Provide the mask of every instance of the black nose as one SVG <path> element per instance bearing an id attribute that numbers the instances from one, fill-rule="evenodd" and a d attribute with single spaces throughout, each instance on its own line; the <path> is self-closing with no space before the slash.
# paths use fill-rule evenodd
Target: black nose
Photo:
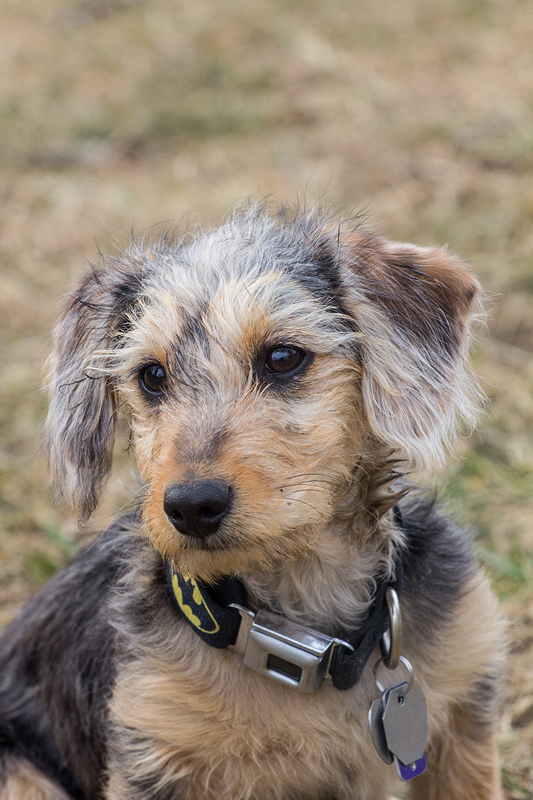
<path id="1" fill-rule="evenodd" d="M 231 487 L 219 481 L 208 481 L 200 483 L 171 485 L 166 489 L 164 497 L 164 510 L 175 528 L 182 534 L 195 537 L 204 537 L 216 532 L 230 508 L 233 495 Z"/>

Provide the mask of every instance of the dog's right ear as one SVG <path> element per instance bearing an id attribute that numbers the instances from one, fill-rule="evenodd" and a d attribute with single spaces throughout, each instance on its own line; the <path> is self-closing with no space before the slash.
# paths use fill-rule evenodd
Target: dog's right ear
<path id="1" fill-rule="evenodd" d="M 112 377 L 106 369 L 105 352 L 111 349 L 117 336 L 127 322 L 140 292 L 143 268 L 142 260 L 129 259 L 109 261 L 103 268 L 89 272 L 70 295 L 70 300 L 55 329 L 49 386 L 50 402 L 45 432 L 45 446 L 58 498 L 70 502 L 83 519 L 87 519 L 97 506 L 100 494 L 110 471 L 116 423 L 116 401 Z"/>
<path id="2" fill-rule="evenodd" d="M 480 394 L 470 372 L 467 358 L 470 326 L 476 309 L 475 298 L 479 285 L 463 263 L 444 248 L 423 247 L 392 242 L 343 225 L 325 229 L 330 255 L 337 267 L 343 303 L 358 332 L 358 356 L 360 361 L 362 399 L 368 422 L 377 439 L 393 448 L 398 458 L 419 469 L 441 467 L 454 440 L 460 420 L 473 424 Z M 328 252 L 326 239 L 321 252 Z"/>

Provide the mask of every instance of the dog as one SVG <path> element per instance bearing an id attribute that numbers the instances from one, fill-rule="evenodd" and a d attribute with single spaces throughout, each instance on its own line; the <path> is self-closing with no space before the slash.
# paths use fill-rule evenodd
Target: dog
<path id="1" fill-rule="evenodd" d="M 465 266 L 445 249 L 399 244 L 368 233 L 363 219 L 339 220 L 327 212 L 280 209 L 250 204 L 232 214 L 220 228 L 153 243 L 140 242 L 88 272 L 71 295 L 55 333 L 46 446 L 59 497 L 72 503 L 84 521 L 94 511 L 109 472 L 117 414 L 126 413 L 144 493 L 138 511 L 117 521 L 50 581 L 5 631 L 0 644 L 0 798 L 14 800 L 384 800 L 395 790 L 396 769 L 418 774 L 408 785 L 412 800 L 501 800 L 496 740 L 505 657 L 504 630 L 498 606 L 472 552 L 469 535 L 406 483 L 406 470 L 440 468 L 462 419 L 472 424 L 479 397 L 467 360 L 469 331 L 476 312 L 478 285 Z"/>

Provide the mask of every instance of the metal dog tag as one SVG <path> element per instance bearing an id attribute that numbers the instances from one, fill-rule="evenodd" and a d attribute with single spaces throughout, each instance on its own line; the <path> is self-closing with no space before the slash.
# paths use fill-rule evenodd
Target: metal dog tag
<path id="1" fill-rule="evenodd" d="M 428 734 L 427 710 L 424 696 L 420 686 L 414 680 L 413 668 L 409 661 L 401 655 L 402 643 L 402 629 L 400 609 L 397 593 L 389 586 L 386 596 L 390 622 L 390 629 L 382 638 L 382 657 L 374 664 L 374 677 L 377 688 L 381 691 L 381 698 L 374 700 L 371 704 L 368 717 L 372 740 L 379 755 L 386 764 L 395 762 L 400 780 L 408 781 L 424 772 L 426 768 L 426 760 L 424 750 Z M 384 686 L 378 676 L 378 670 L 382 664 L 393 673 L 402 665 L 408 676 L 408 680 L 403 680 L 388 687 Z"/>
<path id="2" fill-rule="evenodd" d="M 384 762 L 389 765 L 393 763 L 394 755 L 390 750 L 388 745 L 383 722 L 385 692 L 389 692 L 392 688 L 397 689 L 400 694 L 404 694 L 408 690 L 410 685 L 409 681 L 402 681 L 382 692 L 382 697 L 373 701 L 370 706 L 368 719 L 372 740 L 377 751 Z"/>
<path id="3" fill-rule="evenodd" d="M 394 757 L 400 778 L 405 781 L 414 778 L 425 770 L 425 763 L 424 750 L 428 734 L 427 709 L 421 686 L 414 680 L 411 687 L 407 692 L 405 683 L 392 686 L 384 691 L 381 702 L 383 711 L 382 723 L 387 748 Z"/>
<path id="4" fill-rule="evenodd" d="M 388 747 L 383 726 L 383 707 L 381 697 L 372 702 L 370 706 L 368 719 L 372 740 L 377 751 L 383 761 L 388 765 L 392 764 L 393 760 L 393 756 Z"/>

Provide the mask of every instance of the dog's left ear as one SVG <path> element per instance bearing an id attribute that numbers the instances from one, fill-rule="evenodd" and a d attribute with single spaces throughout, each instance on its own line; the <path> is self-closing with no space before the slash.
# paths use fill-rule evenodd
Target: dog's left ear
<path id="1" fill-rule="evenodd" d="M 58 498 L 66 500 L 78 511 L 82 519 L 87 519 L 96 507 L 111 466 L 116 420 L 116 400 L 108 355 L 116 345 L 116 338 L 128 321 L 142 285 L 142 263 L 126 257 L 122 260 L 111 260 L 99 270 L 88 272 L 75 289 L 55 329 L 53 352 L 50 361 L 51 372 L 49 387 L 50 401 L 45 433 L 45 446 Z"/>
<path id="2" fill-rule="evenodd" d="M 478 284 L 461 261 L 442 248 L 429 248 L 397 243 L 355 232 L 337 239 L 338 262 L 347 306 L 361 336 L 360 345 L 363 364 L 362 383 L 363 400 L 369 422 L 378 439 L 392 446 L 399 456 L 419 468 L 434 468 L 442 464 L 461 417 L 471 425 L 474 421 L 479 393 L 469 371 L 467 362 L 468 336 Z"/>

